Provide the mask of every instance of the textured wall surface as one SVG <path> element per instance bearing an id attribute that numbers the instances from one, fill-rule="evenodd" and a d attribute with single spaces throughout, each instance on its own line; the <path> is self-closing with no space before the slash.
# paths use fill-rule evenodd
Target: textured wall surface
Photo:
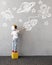
<path id="1" fill-rule="evenodd" d="M 22 30 L 19 35 L 19 44 L 17 46 L 18 52 L 19 50 L 20 55 L 24 55 L 22 56 L 27 55 L 52 55 L 52 0 L 0 0 L 0 57 L 1 55 L 6 56 L 6 55 L 9 56 L 11 55 L 11 46 L 12 42 L 11 31 L 11 27 L 13 24 L 17 24 L 19 29 L 23 28 L 21 29 L 25 28 L 25 30 Z"/>

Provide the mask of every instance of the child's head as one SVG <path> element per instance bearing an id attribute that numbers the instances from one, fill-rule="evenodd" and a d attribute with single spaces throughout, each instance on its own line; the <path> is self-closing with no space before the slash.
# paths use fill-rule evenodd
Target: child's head
<path id="1" fill-rule="evenodd" d="M 15 25 L 12 25 L 12 30 L 16 30 L 17 29 L 17 25 L 13 24 Z"/>

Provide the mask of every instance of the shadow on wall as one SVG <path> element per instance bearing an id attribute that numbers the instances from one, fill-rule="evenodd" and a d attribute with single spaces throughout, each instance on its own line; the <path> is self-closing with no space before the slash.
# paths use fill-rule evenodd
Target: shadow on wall
<path id="1" fill-rule="evenodd" d="M 22 30 L 20 31 L 18 36 L 19 36 L 18 40 L 17 51 L 20 53 L 18 54 L 23 56 L 22 50 L 23 42 L 23 34 L 25 33 L 25 29 L 23 29 L 19 28 Z"/>

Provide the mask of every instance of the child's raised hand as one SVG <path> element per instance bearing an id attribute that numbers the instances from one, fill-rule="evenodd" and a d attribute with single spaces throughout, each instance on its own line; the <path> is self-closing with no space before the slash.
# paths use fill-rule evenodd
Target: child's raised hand
<path id="1" fill-rule="evenodd" d="M 20 31 L 25 30 L 24 26 L 23 29 L 22 27 Z"/>

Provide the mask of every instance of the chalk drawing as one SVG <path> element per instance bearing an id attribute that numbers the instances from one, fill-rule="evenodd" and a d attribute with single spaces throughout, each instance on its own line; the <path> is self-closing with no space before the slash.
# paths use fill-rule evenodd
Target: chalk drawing
<path id="1" fill-rule="evenodd" d="M 28 13 L 31 9 L 31 7 L 32 9 L 34 5 L 35 7 L 36 2 L 23 2 L 20 7 L 17 11 L 17 13 L 23 13 L 24 12 Z"/>
<path id="2" fill-rule="evenodd" d="M 33 16 L 29 16 L 28 19 L 28 20 L 32 20 L 33 18 L 33 20 L 37 18 L 37 15 Z"/>
<path id="3" fill-rule="evenodd" d="M 39 6 L 39 10 L 38 10 L 35 8 L 36 2 L 22 2 L 18 9 L 16 8 L 18 7 L 13 6 L 15 7 L 9 8 L 6 10 L 1 12 L 1 15 L 4 21 L 5 22 L 5 19 L 7 22 L 7 20 L 11 21 L 14 17 L 15 18 L 13 14 L 13 10 L 15 14 L 17 11 L 18 14 L 23 13 L 27 13 L 31 12 L 33 14 L 34 13 L 35 14 L 36 12 L 36 15 L 32 16 L 31 15 L 29 16 L 27 21 L 26 22 L 22 22 L 24 21 L 20 18 L 19 17 L 18 21 L 21 26 L 21 23 L 26 30 L 27 31 L 31 31 L 33 27 L 37 25 L 38 21 L 38 18 L 41 17 L 41 19 L 45 19 L 51 17 L 52 16 L 50 12 L 51 7 L 46 4 L 44 4 L 42 0 L 39 0 L 38 3 L 40 7 Z M 44 25 L 48 25 L 49 24 L 48 21 L 44 21 L 43 23 Z M 4 5 L 7 5 L 7 2 L 6 1 L 2 1 L 3 6 Z M 7 23 L 4 23 L 2 24 L 3 27 L 7 27 Z M 24 14 L 24 16 L 25 16 L 25 15 Z"/>
<path id="4" fill-rule="evenodd" d="M 34 7 L 32 10 L 32 13 L 36 13 L 36 9 Z"/>
<path id="5" fill-rule="evenodd" d="M 14 17 L 11 11 L 9 10 L 11 9 L 7 9 L 7 10 L 1 12 L 2 19 L 3 18 L 7 19 L 5 20 L 10 20 L 14 18 Z"/>
<path id="6" fill-rule="evenodd" d="M 44 15 L 42 15 L 42 19 L 46 19 L 47 17 Z"/>
<path id="7" fill-rule="evenodd" d="M 13 7 L 12 10 L 15 11 L 18 9 L 15 7 Z"/>
<path id="8" fill-rule="evenodd" d="M 36 25 L 38 22 L 38 20 L 36 19 L 32 19 L 30 22 L 30 24 L 32 27 Z"/>
<path id="9" fill-rule="evenodd" d="M 38 10 L 38 15 L 42 17 L 42 19 L 45 19 L 49 17 L 51 17 L 51 13 L 49 12 L 51 8 L 50 6 L 47 6 L 46 4 L 43 4 L 43 2 L 41 0 L 38 2 L 42 4 L 40 5 L 40 9 Z M 42 2 L 42 3 L 41 2 Z"/>
<path id="10" fill-rule="evenodd" d="M 32 28 L 30 24 L 28 23 L 30 22 L 25 22 L 23 25 L 23 26 L 26 30 L 27 31 L 31 31 Z"/>
<path id="11" fill-rule="evenodd" d="M 45 20 L 44 25 L 48 25 L 49 24 L 47 20 L 46 22 Z"/>
<path id="12" fill-rule="evenodd" d="M 2 26 L 3 27 L 7 27 L 8 26 L 7 23 L 3 23 Z"/>
<path id="13" fill-rule="evenodd" d="M 38 20 L 36 19 L 32 19 L 26 22 L 24 22 L 23 26 L 26 30 L 27 31 L 31 31 L 34 26 L 38 23 Z"/>

